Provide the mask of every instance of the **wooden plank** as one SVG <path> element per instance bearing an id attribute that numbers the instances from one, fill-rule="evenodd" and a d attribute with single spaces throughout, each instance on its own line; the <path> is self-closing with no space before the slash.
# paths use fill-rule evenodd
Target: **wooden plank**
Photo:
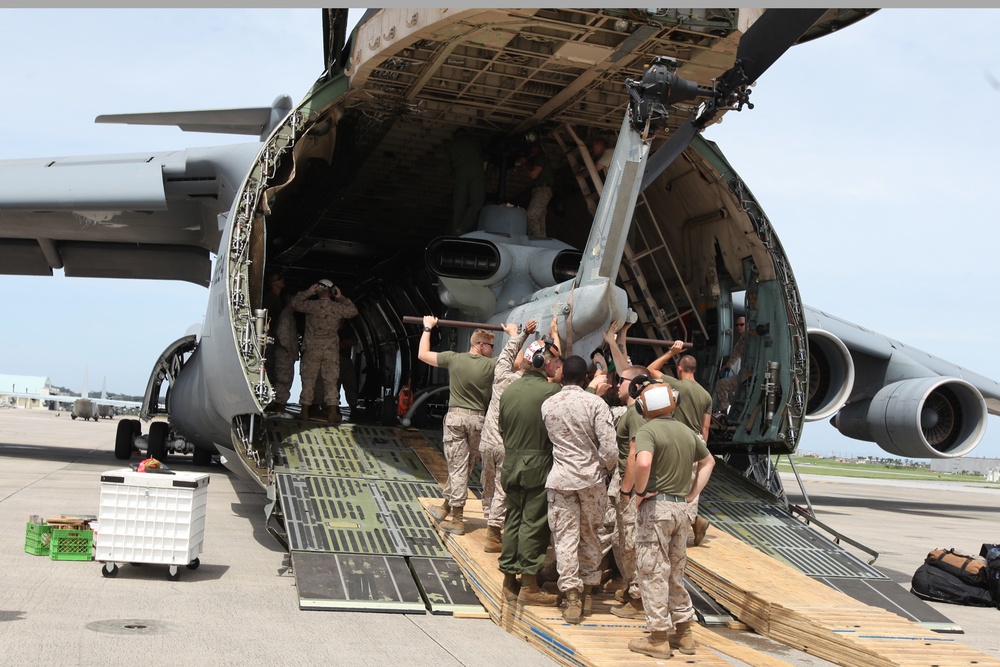
<path id="1" fill-rule="evenodd" d="M 466 535 L 459 536 L 442 533 L 442 538 L 467 576 L 473 589 L 494 622 L 527 641 L 560 664 L 609 667 L 663 663 L 658 660 L 628 650 L 628 640 L 642 636 L 646 629 L 645 622 L 620 619 L 610 613 L 610 607 L 617 605 L 611 593 L 594 595 L 593 613 L 576 626 L 563 621 L 561 608 L 510 605 L 502 597 L 502 575 L 497 567 L 498 554 L 484 553 L 486 525 L 480 500 L 468 500 L 465 509 Z M 701 645 L 694 656 L 686 656 L 676 653 L 671 663 L 710 667 L 729 665 L 715 651 L 736 657 L 750 664 L 772 667 L 788 667 L 786 663 L 731 641 L 712 631 L 699 626 L 696 630 L 696 639 Z M 425 508 L 437 502 L 433 499 L 420 499 Z"/>
<path id="2" fill-rule="evenodd" d="M 835 590 L 715 528 L 710 528 L 705 542 L 698 549 L 688 549 L 687 575 L 740 621 L 759 634 L 840 665 L 862 667 L 1000 666 L 1000 661 L 888 611 L 870 606 Z M 471 587 L 494 622 L 527 641 L 560 664 L 606 666 L 662 663 L 627 650 L 628 641 L 645 631 L 645 622 L 621 620 L 608 612 L 614 602 L 611 594 L 595 594 L 594 612 L 578 626 L 563 622 L 560 609 L 507 604 L 502 595 L 502 576 L 497 567 L 497 555 L 483 552 L 486 528 L 480 501 L 470 497 L 465 507 L 466 535 L 440 535 L 466 576 Z M 749 664 L 778 667 L 786 663 L 699 626 L 694 631 L 699 647 L 695 656 L 675 655 L 671 664 L 728 665 L 715 651 Z M 442 486 L 448 474 L 440 453 L 425 443 L 419 432 L 411 431 L 400 438 L 414 450 Z M 419 500 L 425 508 L 438 500 L 427 498 Z"/>

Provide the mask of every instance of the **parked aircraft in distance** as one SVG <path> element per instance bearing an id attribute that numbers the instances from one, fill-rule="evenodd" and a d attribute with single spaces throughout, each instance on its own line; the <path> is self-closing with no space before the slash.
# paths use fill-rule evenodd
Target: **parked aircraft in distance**
<path id="1" fill-rule="evenodd" d="M 59 404 L 71 405 L 71 418 L 74 420 L 78 419 L 98 421 L 101 417 L 109 419 L 114 417 L 116 409 L 137 409 L 143 406 L 141 402 L 112 399 L 107 398 L 106 379 L 103 384 L 100 398 L 89 398 L 87 375 L 86 369 L 84 375 L 83 388 L 80 396 L 41 394 L 0 390 L 0 395 L 15 398 L 24 398 Z"/>
<path id="2" fill-rule="evenodd" d="M 561 336 L 573 339 L 573 352 L 588 356 L 612 321 L 637 316 L 633 333 L 655 341 L 693 342 L 702 384 L 715 391 L 719 370 L 737 339 L 736 316 L 747 318 L 746 348 L 728 411 L 713 424 L 709 446 L 732 459 L 796 451 L 805 421 L 830 418 L 841 432 L 907 458 L 952 457 L 968 454 L 982 439 L 988 414 L 1000 414 L 999 383 L 804 305 L 788 258 L 761 207 L 716 145 L 701 138 L 699 130 L 749 103 L 749 88 L 791 44 L 847 27 L 872 10 L 588 9 L 370 9 L 349 35 L 346 9 L 323 10 L 325 70 L 298 105 L 283 95 L 261 108 L 100 116 L 97 122 L 174 125 L 192 131 L 253 134 L 252 143 L 179 151 L 0 162 L 0 271 L 27 275 L 110 276 L 189 281 L 209 288 L 202 335 L 184 335 L 162 352 L 150 376 L 141 417 L 155 417 L 163 388 L 169 422 L 153 421 L 148 439 L 161 451 L 190 451 L 203 463 L 218 450 L 230 465 L 267 485 L 269 465 L 258 418 L 273 397 L 264 369 L 266 311 L 262 311 L 265 270 L 281 270 L 293 291 L 329 277 L 358 305 L 356 362 L 361 398 L 351 420 L 396 424 L 399 392 L 411 386 L 418 397 L 440 383 L 439 375 L 415 361 L 419 330 L 402 317 L 433 312 L 452 319 L 493 323 L 557 318 Z M 451 180 L 442 157 L 459 127 L 481 142 L 487 162 L 487 200 L 474 231 L 452 235 Z M 528 237 L 522 198 L 531 182 L 515 162 L 542 146 L 556 178 L 545 238 Z M 619 138 L 606 181 L 593 177 L 589 143 Z M 629 345 L 633 361 L 649 361 L 665 349 L 664 343 Z M 136 423 L 119 427 L 122 458 Z M 460 344 L 464 336 L 449 331 L 447 344 Z"/>

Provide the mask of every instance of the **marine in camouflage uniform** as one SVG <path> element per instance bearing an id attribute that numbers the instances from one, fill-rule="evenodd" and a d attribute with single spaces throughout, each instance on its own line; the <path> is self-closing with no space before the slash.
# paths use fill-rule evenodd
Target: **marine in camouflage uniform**
<path id="1" fill-rule="evenodd" d="M 274 378 L 275 401 L 280 409 L 284 408 L 290 398 L 290 391 L 294 378 L 294 365 L 299 356 L 300 345 L 294 309 L 287 307 L 287 302 L 285 307 L 277 318 L 274 349 L 275 353 Z M 290 302 L 290 297 L 285 299 Z"/>
<path id="2" fill-rule="evenodd" d="M 553 447 L 553 466 L 546 479 L 549 524 L 552 532 L 558 573 L 558 589 L 566 595 L 567 607 L 564 617 L 569 623 L 579 623 L 585 598 L 594 586 L 600 585 L 602 552 L 598 532 L 602 525 L 607 501 L 606 481 L 617 460 L 617 448 L 610 409 L 602 398 L 583 389 L 587 381 L 587 362 L 580 356 L 571 356 L 565 361 L 563 369 L 563 387 L 559 393 L 545 400 L 541 407 L 542 416 Z"/>
<path id="3" fill-rule="evenodd" d="M 526 211 L 527 215 L 527 235 L 533 237 L 546 237 L 546 221 L 547 207 L 553 196 L 554 176 L 551 166 L 540 146 L 536 144 L 531 148 L 531 155 L 520 158 L 518 162 L 532 181 L 531 197 Z"/>
<path id="4" fill-rule="evenodd" d="M 659 416 L 646 414 L 650 419 L 637 431 L 634 441 L 635 458 L 633 475 L 637 507 L 636 541 L 638 578 L 643 600 L 649 636 L 629 642 L 630 650 L 661 658 L 670 657 L 670 645 L 677 646 L 683 654 L 694 654 L 695 647 L 691 625 L 695 615 L 691 599 L 683 584 L 687 544 L 691 526 L 685 510 L 687 499 L 697 496 L 707 482 L 715 462 L 703 441 L 688 427 L 673 419 L 668 410 Z M 639 401 L 644 401 L 645 392 L 671 390 L 653 385 L 645 390 Z M 698 472 L 692 485 L 690 470 L 697 461 Z M 675 634 L 670 644 L 668 634 L 675 629 Z"/>
<path id="5" fill-rule="evenodd" d="M 267 274 L 265 290 L 262 296 L 261 308 L 267 310 L 268 316 L 268 327 L 267 334 L 271 341 L 266 344 L 264 353 L 265 359 L 265 373 L 273 385 L 277 382 L 275 373 L 276 363 L 276 334 L 279 315 L 286 304 L 287 299 L 283 298 L 284 281 L 280 271 L 269 271 Z"/>
<path id="6" fill-rule="evenodd" d="M 328 286 L 318 283 L 295 295 L 290 304 L 292 309 L 306 314 L 303 349 L 300 371 L 302 387 L 300 398 L 303 418 L 310 418 L 310 407 L 313 403 L 315 386 L 318 377 L 322 379 L 324 395 L 331 408 L 333 419 L 339 422 L 339 396 L 338 387 L 340 352 L 339 331 L 343 321 L 359 314 L 356 306 L 328 281 Z M 320 294 L 318 299 L 308 300 L 314 294 Z"/>
<path id="7" fill-rule="evenodd" d="M 492 391 L 492 384 L 496 362 L 492 357 L 494 346 L 494 333 L 478 328 L 471 335 L 469 353 L 435 352 L 430 349 L 430 333 L 437 324 L 437 317 L 424 316 L 424 329 L 419 342 L 418 358 L 429 365 L 449 369 L 449 408 L 443 423 L 443 446 L 445 459 L 448 466 L 448 477 L 444 488 L 444 505 L 429 508 L 429 513 L 440 522 L 441 529 L 449 533 L 464 534 L 464 508 L 468 493 L 468 480 L 479 448 L 485 413 Z"/>
<path id="8" fill-rule="evenodd" d="M 616 422 L 616 440 L 618 448 L 617 465 L 608 488 L 608 495 L 616 510 L 615 538 L 613 544 L 614 558 L 624 582 L 620 595 L 623 605 L 611 612 L 625 618 L 637 618 L 643 616 L 640 590 L 636 576 L 635 505 L 631 500 L 632 479 L 629 479 L 625 494 L 621 493 L 631 449 L 631 442 L 638 430 L 646 422 L 633 406 L 635 401 L 628 392 L 632 378 L 649 373 L 644 366 L 630 366 L 623 371 L 618 389 L 619 400 L 626 405 Z"/>
<path id="9" fill-rule="evenodd" d="M 712 396 L 696 380 L 697 361 L 692 355 L 684 355 L 678 361 L 676 378 L 667 373 L 662 374 L 659 379 L 668 384 L 684 396 L 684 400 L 679 403 L 673 418 L 686 425 L 694 431 L 707 443 L 711 425 Z M 698 518 L 699 497 L 695 497 L 687 506 L 686 511 L 694 527 L 694 545 L 700 544 L 709 525 L 707 520 Z M 664 362 L 683 350 L 684 341 L 675 341 L 670 350 L 650 365 L 650 369 L 659 370 Z M 695 467 L 692 467 L 692 480 L 695 473 Z"/>
<path id="10" fill-rule="evenodd" d="M 517 326 L 513 324 L 506 325 L 505 330 L 509 338 L 497 359 L 493 379 L 491 399 L 486 413 L 480 441 L 480 456 L 482 463 L 482 501 L 484 516 L 487 521 L 487 540 L 485 548 L 487 552 L 496 553 L 500 551 L 500 537 L 506 513 L 506 497 L 502 485 L 502 469 L 504 457 L 504 449 L 498 426 L 500 398 L 507 387 L 514 381 L 522 376 L 522 371 L 514 367 L 514 363 L 520 349 L 529 334 L 533 333 L 537 324 L 535 320 L 530 320 L 521 333 L 517 333 Z"/>
<path id="11" fill-rule="evenodd" d="M 730 354 L 723 366 L 722 371 L 727 374 L 715 383 L 715 396 L 717 403 L 717 409 L 722 416 L 727 415 L 734 395 L 738 390 L 741 377 L 742 359 L 745 354 L 747 341 L 746 332 L 746 316 L 737 316 L 734 327 L 736 339 L 731 349 Z"/>

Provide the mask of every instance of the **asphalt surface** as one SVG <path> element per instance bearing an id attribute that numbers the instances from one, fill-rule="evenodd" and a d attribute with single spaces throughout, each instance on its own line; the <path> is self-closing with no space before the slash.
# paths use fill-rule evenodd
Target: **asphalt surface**
<path id="1" fill-rule="evenodd" d="M 180 569 L 180 581 L 168 582 L 166 565 L 122 566 L 116 578 L 104 578 L 97 562 L 56 561 L 24 553 L 25 523 L 30 515 L 97 515 L 101 472 L 124 466 L 112 456 L 117 421 L 73 422 L 67 413 L 0 409 L 0 554 L 0 665 L 244 665 L 251 661 L 299 665 L 516 666 L 555 665 L 534 648 L 485 619 L 457 619 L 446 615 L 300 611 L 286 552 L 266 531 L 263 513 L 265 498 L 252 486 L 219 466 L 211 467 L 204 547 L 197 570 Z M 1000 542 L 1000 491 L 936 484 L 806 477 L 806 490 L 821 520 L 881 553 L 875 565 L 908 589 L 910 578 L 929 550 L 945 545 L 977 553 L 982 542 Z M 968 632 L 959 641 L 1000 658 L 1000 640 L 994 630 L 999 613 L 996 609 L 934 605 Z M 801 667 L 831 664 L 751 633 L 722 631 L 728 637 Z M 197 470 L 183 456 L 166 462 L 176 470 Z M 791 500 L 804 504 L 793 478 L 785 478 Z"/>

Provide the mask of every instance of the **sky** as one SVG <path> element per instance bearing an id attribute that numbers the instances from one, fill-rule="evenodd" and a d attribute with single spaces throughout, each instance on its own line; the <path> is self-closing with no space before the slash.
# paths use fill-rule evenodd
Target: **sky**
<path id="1" fill-rule="evenodd" d="M 750 97 L 756 108 L 728 114 L 704 136 L 718 143 L 767 213 L 791 262 L 804 302 L 994 379 L 1000 379 L 1000 358 L 994 353 L 1000 317 L 996 292 L 1000 223 L 993 194 L 997 187 L 995 161 L 1000 152 L 1000 10 L 887 9 L 833 35 L 794 47 L 761 77 Z M 117 153 L 227 144 L 248 138 L 182 132 L 178 129 L 93 124 L 98 114 L 264 106 L 283 93 L 300 100 L 323 68 L 320 9 L 256 10 L 0 10 L 0 79 L 6 103 L 0 106 L 0 159 Z M 86 367 L 91 391 L 106 378 L 109 391 L 142 395 L 155 358 L 166 346 L 203 320 L 208 290 L 198 286 L 171 282 L 0 276 L 0 373 L 49 376 L 54 384 L 80 391 Z M 881 455 L 877 445 L 847 439 L 825 422 L 807 424 L 799 450 L 846 455 Z M 975 456 L 1000 457 L 1000 419 L 993 416 Z"/>

